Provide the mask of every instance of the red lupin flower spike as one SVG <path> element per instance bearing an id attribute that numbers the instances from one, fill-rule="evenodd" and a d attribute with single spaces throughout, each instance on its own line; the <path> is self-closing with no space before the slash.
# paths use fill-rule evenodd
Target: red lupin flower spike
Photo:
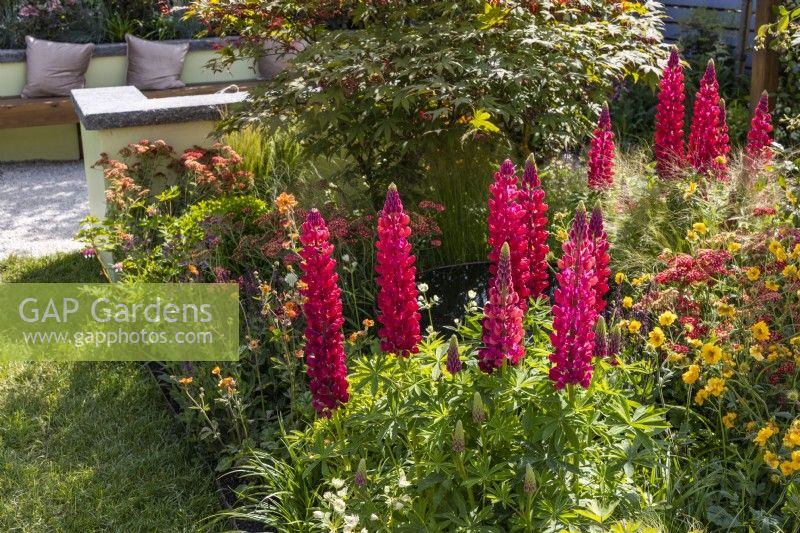
<path id="1" fill-rule="evenodd" d="M 604 229 L 604 224 L 602 212 L 599 201 L 593 209 L 591 215 L 588 228 L 589 237 L 592 243 L 593 255 L 595 263 L 595 274 L 597 281 L 595 288 L 595 305 L 597 313 L 602 313 L 606 306 L 605 297 L 609 290 L 609 281 L 611 274 L 608 236 Z"/>
<path id="2" fill-rule="evenodd" d="M 586 219 L 585 207 L 581 204 L 576 212 L 569 238 L 562 246 L 564 254 L 559 263 L 560 271 L 557 275 L 558 287 L 554 293 L 553 320 L 553 332 L 550 336 L 554 351 L 549 357 L 553 365 L 550 371 L 550 377 L 558 390 L 568 385 L 579 385 L 588 389 L 592 374 L 592 356 L 594 348 L 595 325 L 597 318 L 595 295 L 596 278 L 592 244 Z"/>
<path id="3" fill-rule="evenodd" d="M 663 72 L 659 87 L 657 110 L 655 119 L 656 125 L 654 149 L 658 175 L 664 179 L 672 179 L 678 174 L 685 162 L 684 131 L 683 131 L 685 111 L 684 102 L 685 98 L 683 69 L 677 47 L 673 47 L 668 63 Z"/>
<path id="4" fill-rule="evenodd" d="M 525 163 L 520 196 L 525 216 L 524 221 L 527 234 L 529 273 L 527 284 L 530 297 L 537 298 L 544 295 L 549 283 L 547 256 L 549 249 L 547 242 L 549 234 L 546 228 L 548 221 L 546 214 L 549 206 L 545 201 L 545 193 L 541 186 L 537 168 L 533 154 L 530 154 Z"/>
<path id="5" fill-rule="evenodd" d="M 303 246 L 299 253 L 302 259 L 301 266 L 303 272 L 301 293 L 306 301 L 303 305 L 306 319 L 305 337 L 306 341 L 305 350 L 313 406 L 320 416 L 329 417 L 332 410 L 347 402 L 349 397 L 342 329 L 344 323 L 340 290 L 338 286 L 338 275 L 335 271 L 336 261 L 332 258 L 333 247 L 329 242 L 330 235 L 324 219 L 316 209 L 311 209 L 301 227 L 300 240 Z"/>
<path id="6" fill-rule="evenodd" d="M 699 173 L 708 175 L 719 179 L 725 179 L 726 175 L 720 174 L 721 166 L 727 164 L 727 153 L 725 149 L 727 142 L 722 138 L 727 132 L 727 126 L 723 124 L 723 110 L 720 105 L 719 89 L 713 60 L 709 60 L 708 64 L 695 99 L 689 140 L 688 155 L 688 161 Z"/>
<path id="7" fill-rule="evenodd" d="M 767 91 L 763 91 L 755 110 L 751 123 L 751 127 L 748 133 L 748 142 L 745 151 L 745 161 L 747 173 L 754 174 L 757 170 L 770 162 L 772 158 L 772 148 L 771 150 L 772 139 L 770 134 L 773 129 L 771 122 L 771 116 L 769 112 L 769 103 Z"/>
<path id="8" fill-rule="evenodd" d="M 597 126 L 594 131 L 589 152 L 588 171 L 588 184 L 589 188 L 596 191 L 607 190 L 613 185 L 614 169 L 614 135 L 611 129 L 611 120 L 608 105 L 604 104 L 598 120 Z"/>
<path id="9" fill-rule="evenodd" d="M 506 360 L 512 365 L 518 364 L 524 356 L 523 335 L 523 313 L 518 304 L 518 296 L 515 291 L 512 281 L 512 268 L 509 244 L 503 243 L 501 250 L 497 272 L 489 292 L 489 300 L 484 308 L 483 331 L 483 346 L 479 351 L 479 367 L 483 372 L 491 373 L 496 369 L 502 367 Z"/>
<path id="10" fill-rule="evenodd" d="M 377 260 L 376 264 L 377 280 L 379 291 L 376 299 L 379 312 L 378 321 L 383 325 L 378 334 L 381 340 L 381 349 L 385 352 L 392 352 L 403 358 L 419 351 L 417 345 L 420 341 L 420 316 L 417 298 L 415 256 L 411 254 L 411 244 L 407 241 L 411 233 L 409 216 L 405 212 L 396 186 L 392 183 L 388 189 L 384 206 L 378 217 Z"/>
<path id="11" fill-rule="evenodd" d="M 488 242 L 490 249 L 489 255 L 490 265 L 490 271 L 493 276 L 497 275 L 501 248 L 504 243 L 508 243 L 510 249 L 513 286 L 518 298 L 518 304 L 523 310 L 527 309 L 529 266 L 529 255 L 524 209 L 520 202 L 520 192 L 518 188 L 518 178 L 515 174 L 514 164 L 509 160 L 505 160 L 501 166 L 500 170 L 494 174 L 494 182 L 490 185 L 489 214 L 488 224 L 489 232 Z"/>

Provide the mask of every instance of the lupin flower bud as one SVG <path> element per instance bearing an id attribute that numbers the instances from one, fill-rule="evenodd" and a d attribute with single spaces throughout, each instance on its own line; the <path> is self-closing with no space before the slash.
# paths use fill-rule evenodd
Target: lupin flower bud
<path id="1" fill-rule="evenodd" d="M 525 215 L 524 219 L 527 233 L 529 275 L 527 284 L 530 297 L 536 298 L 544 294 L 549 284 L 547 256 L 549 249 L 547 242 L 549 234 L 546 228 L 548 221 L 546 214 L 549 206 L 545 201 L 545 193 L 542 188 L 533 154 L 530 154 L 525 163 L 520 196 Z"/>
<path id="2" fill-rule="evenodd" d="M 473 422 L 477 424 L 483 423 L 486 419 L 486 414 L 484 405 L 480 393 L 476 391 L 473 396 L 472 413 Z"/>
<path id="3" fill-rule="evenodd" d="M 465 436 L 462 422 L 459 420 L 456 424 L 455 429 L 452 436 L 452 450 L 457 453 L 463 452 L 465 448 Z"/>
<path id="4" fill-rule="evenodd" d="M 598 314 L 603 312 L 607 304 L 605 297 L 609 290 L 609 280 L 611 275 L 608 236 L 604 229 L 604 224 L 601 207 L 598 201 L 592 211 L 589 223 L 589 235 L 591 239 L 595 264 L 595 274 L 597 281 L 595 288 L 595 297 L 596 307 Z"/>
<path id="5" fill-rule="evenodd" d="M 684 134 L 683 130 L 685 113 L 684 102 L 685 97 L 684 88 L 684 76 L 677 47 L 673 47 L 668 63 L 663 72 L 659 86 L 654 149 L 656 159 L 658 175 L 663 179 L 672 179 L 678 174 L 685 160 Z"/>
<path id="6" fill-rule="evenodd" d="M 748 142 L 745 151 L 745 155 L 746 169 L 748 173 L 753 174 L 761 167 L 769 163 L 772 158 L 772 151 L 771 147 L 772 141 L 770 134 L 773 129 L 771 122 L 771 116 L 769 112 L 769 103 L 767 91 L 764 90 L 755 109 L 751 123 L 751 127 L 748 133 Z"/>
<path id="7" fill-rule="evenodd" d="M 730 151 L 729 136 L 729 130 L 727 122 L 727 118 L 726 103 L 724 99 L 720 99 L 720 124 L 717 139 L 719 155 L 715 159 L 712 165 L 712 175 L 719 181 L 725 182 L 729 180 L 728 170 L 728 155 Z"/>
<path id="8" fill-rule="evenodd" d="M 363 487 L 367 485 L 368 481 L 367 471 L 366 466 L 366 462 L 364 458 L 361 458 L 358 465 L 354 478 L 355 485 L 359 487 Z"/>
<path id="9" fill-rule="evenodd" d="M 552 309 L 553 317 L 553 332 L 550 336 L 553 350 L 549 358 L 554 365 L 550 371 L 550 377 L 558 390 L 569 384 L 578 384 L 585 388 L 589 386 L 592 374 L 592 356 L 594 348 L 594 328 L 597 317 L 595 297 L 595 287 L 596 281 L 593 248 L 588 233 L 585 208 L 582 203 L 576 212 L 570 233 L 570 237 L 562 246 L 564 254 L 559 262 L 560 271 L 557 275 L 558 285 L 554 295 L 555 304 Z"/>
<path id="10" fill-rule="evenodd" d="M 417 344 L 421 341 L 419 304 L 417 300 L 418 292 L 415 280 L 415 256 L 411 254 L 411 244 L 407 241 L 411 233 L 409 216 L 405 212 L 395 184 L 391 184 L 388 189 L 383 210 L 379 213 L 376 268 L 379 290 L 376 301 L 379 310 L 378 321 L 383 325 L 379 332 L 381 340 L 381 349 L 385 352 L 392 352 L 402 357 L 406 357 L 419 351 Z"/>
<path id="11" fill-rule="evenodd" d="M 523 490 L 526 495 L 532 495 L 536 490 L 536 477 L 534 472 L 529 462 L 526 466 L 523 484 Z"/>
<path id="12" fill-rule="evenodd" d="M 462 370 L 462 363 L 459 354 L 459 347 L 456 335 L 452 335 L 450 341 L 447 353 L 447 357 L 445 366 L 449 373 L 454 375 Z"/>
<path id="13" fill-rule="evenodd" d="M 493 278 L 497 276 L 502 245 L 507 242 L 510 248 L 511 260 L 512 283 L 518 298 L 517 305 L 524 311 L 527 307 L 529 266 L 528 247 L 524 208 L 520 202 L 520 193 L 513 163 L 507 159 L 495 174 L 493 182 L 490 186 L 489 213 L 488 223 L 489 233 L 488 243 L 490 248 L 489 256 L 491 273 Z"/>
<path id="14" fill-rule="evenodd" d="M 613 365 L 617 365 L 617 355 L 619 355 L 621 347 L 621 333 L 618 327 L 614 327 L 608 337 L 608 345 L 607 356 Z"/>
<path id="15" fill-rule="evenodd" d="M 349 397 L 342 328 L 344 322 L 340 290 L 337 284 L 336 262 L 332 257 L 334 248 L 329 242 L 329 231 L 319 211 L 312 208 L 301 227 L 300 241 L 304 245 L 299 254 L 302 259 L 301 267 L 303 272 L 301 293 L 305 300 L 303 305 L 306 322 L 305 336 L 306 342 L 304 351 L 308 368 L 309 386 L 312 397 L 312 405 L 320 416 L 329 417 L 332 410 L 347 402 Z"/>
<path id="16" fill-rule="evenodd" d="M 523 334 L 523 312 L 518 303 L 519 299 L 512 282 L 510 253 L 508 243 L 503 243 L 497 273 L 493 280 L 493 284 L 489 292 L 489 300 L 484 308 L 483 331 L 483 346 L 479 351 L 479 368 L 486 373 L 492 373 L 496 368 L 500 368 L 507 359 L 511 365 L 516 365 L 524 357 Z"/>
<path id="17" fill-rule="evenodd" d="M 596 128 L 594 131 L 589 152 L 588 171 L 588 185 L 590 189 L 597 191 L 608 190 L 613 185 L 614 169 L 614 135 L 611 129 L 610 113 L 606 102 L 601 111 Z"/>
<path id="18" fill-rule="evenodd" d="M 724 149 L 721 137 L 723 128 L 719 92 L 719 85 L 716 78 L 715 66 L 713 60 L 709 60 L 708 64 L 695 99 L 689 139 L 688 154 L 689 163 L 700 173 L 718 177 L 714 164 L 719 165 L 727 155 Z"/>

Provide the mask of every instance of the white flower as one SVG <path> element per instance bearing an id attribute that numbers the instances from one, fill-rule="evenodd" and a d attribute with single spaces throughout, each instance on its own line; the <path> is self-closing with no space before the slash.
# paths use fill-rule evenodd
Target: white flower
<path id="1" fill-rule="evenodd" d="M 377 521 L 381 520 L 380 519 L 378 515 L 374 513 L 373 512 L 370 516 L 370 520 L 374 522 Z"/>
<path id="2" fill-rule="evenodd" d="M 399 500 L 395 500 L 392 506 L 395 510 L 399 510 L 403 508 L 403 503 Z"/>
<path id="3" fill-rule="evenodd" d="M 323 499 L 327 501 L 332 501 L 334 497 L 333 493 L 329 491 L 325 491 L 327 492 L 323 493 Z"/>
<path id="4" fill-rule="evenodd" d="M 404 488 L 410 486 L 411 484 L 407 479 L 404 471 L 402 469 L 398 477 L 398 485 L 400 488 Z"/>
<path id="5" fill-rule="evenodd" d="M 337 495 L 341 498 L 345 498 L 347 495 L 348 490 L 347 487 L 343 487 L 343 488 L 338 491 L 337 490 Z"/>
<path id="6" fill-rule="evenodd" d="M 336 498 L 333 502 L 333 511 L 340 515 L 343 515 L 346 509 L 346 502 L 340 498 Z"/>
<path id="7" fill-rule="evenodd" d="M 418 283 L 418 288 L 419 292 L 424 293 L 425 293 L 429 290 L 429 286 L 428 285 L 424 283 L 420 283 L 419 285 Z"/>
<path id="8" fill-rule="evenodd" d="M 359 517 L 356 515 L 345 515 L 344 520 L 345 524 L 349 526 L 353 526 L 357 525 L 359 521 Z"/>
<path id="9" fill-rule="evenodd" d="M 342 261 L 346 263 L 350 261 L 350 256 L 348 254 L 344 254 L 342 257 Z"/>
<path id="10" fill-rule="evenodd" d="M 284 280 L 286 284 L 293 287 L 296 283 L 298 281 L 298 277 L 295 273 L 291 272 L 290 272 L 285 275 Z"/>
<path id="11" fill-rule="evenodd" d="M 432 298 L 432 299 L 434 303 L 438 303 L 440 300 L 438 296 L 436 295 L 435 294 Z"/>
<path id="12" fill-rule="evenodd" d="M 475 299 L 477 296 L 477 292 L 474 290 L 469 290 L 467 294 L 468 298 L 471 299 Z"/>
<path id="13" fill-rule="evenodd" d="M 336 489 L 340 489 L 345 486 L 345 481 L 342 479 L 337 478 L 333 478 L 331 481 L 331 485 Z"/>
<path id="14" fill-rule="evenodd" d="M 313 517 L 318 520 L 320 520 L 324 519 L 326 515 L 323 511 L 317 510 L 313 512 Z"/>

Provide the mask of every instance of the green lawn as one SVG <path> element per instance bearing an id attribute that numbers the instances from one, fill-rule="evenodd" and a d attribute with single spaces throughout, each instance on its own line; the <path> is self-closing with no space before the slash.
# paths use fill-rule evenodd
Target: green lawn
<path id="1" fill-rule="evenodd" d="M 191 531 L 199 520 L 220 510 L 211 473 L 183 437 L 176 421 L 168 414 L 156 385 L 136 363 L 0 363 L 0 531 L 54 531 L 79 532 L 102 531 Z M 0 282 L 100 281 L 99 273 L 94 262 L 72 253 L 39 260 L 12 259 L 0 262 Z"/>

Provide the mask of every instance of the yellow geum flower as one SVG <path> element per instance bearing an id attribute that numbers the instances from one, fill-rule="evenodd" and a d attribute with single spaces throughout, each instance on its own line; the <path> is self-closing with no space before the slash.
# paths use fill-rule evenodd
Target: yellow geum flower
<path id="1" fill-rule="evenodd" d="M 692 230 L 688 230 L 686 235 L 686 239 L 690 242 L 695 242 L 699 239 L 699 235 L 696 231 Z"/>
<path id="2" fill-rule="evenodd" d="M 699 339 L 693 338 L 691 338 L 687 340 L 687 341 L 689 345 L 695 348 L 699 348 L 704 344 Z"/>
<path id="3" fill-rule="evenodd" d="M 556 234 L 556 239 L 560 242 L 565 242 L 568 238 L 569 236 L 567 231 L 563 229 L 559 229 Z"/>
<path id="4" fill-rule="evenodd" d="M 759 346 L 751 346 L 749 352 L 751 356 L 752 357 L 758 361 L 763 361 L 764 359 L 763 351 L 761 347 Z"/>
<path id="5" fill-rule="evenodd" d="M 783 270 L 782 272 L 783 276 L 788 278 L 796 276 L 798 274 L 798 270 L 797 266 L 793 265 L 786 265 Z"/>
<path id="6" fill-rule="evenodd" d="M 797 244 L 796 243 L 791 253 L 791 257 L 792 259 L 796 259 L 800 258 L 800 243 Z"/>
<path id="7" fill-rule="evenodd" d="M 785 448 L 791 449 L 800 446 L 800 426 L 799 428 L 796 421 L 792 425 L 787 431 L 783 439 L 783 444 Z"/>
<path id="8" fill-rule="evenodd" d="M 683 354 L 675 352 L 670 352 L 667 356 L 667 362 L 674 363 L 679 363 L 683 361 L 684 361 L 685 357 Z"/>
<path id="9" fill-rule="evenodd" d="M 690 182 L 685 189 L 684 194 L 684 199 L 688 198 L 689 197 L 696 192 L 698 184 L 695 182 Z"/>
<path id="10" fill-rule="evenodd" d="M 768 465 L 771 468 L 776 469 L 779 467 L 780 461 L 777 455 L 773 451 L 765 450 L 763 457 L 764 463 Z"/>
<path id="11" fill-rule="evenodd" d="M 710 394 L 718 398 L 726 389 L 726 381 L 723 379 L 714 377 L 708 380 L 708 382 L 705 388 L 708 392 Z"/>
<path id="12" fill-rule="evenodd" d="M 717 306 L 718 313 L 723 317 L 732 318 L 735 316 L 735 307 L 732 305 L 724 303 L 718 303 Z"/>
<path id="13" fill-rule="evenodd" d="M 678 318 L 676 314 L 670 311 L 664 311 L 659 317 L 659 323 L 663 326 L 671 326 L 675 321 Z"/>
<path id="14" fill-rule="evenodd" d="M 782 475 L 786 476 L 790 476 L 796 470 L 793 462 L 789 461 L 784 461 L 780 464 L 780 468 Z"/>
<path id="15" fill-rule="evenodd" d="M 791 191 L 787 189 L 785 194 L 787 201 L 788 201 L 793 205 L 794 205 L 798 202 L 796 195 Z"/>
<path id="16" fill-rule="evenodd" d="M 736 253 L 741 250 L 742 245 L 739 243 L 734 241 L 727 244 L 727 251 L 731 253 Z"/>
<path id="17" fill-rule="evenodd" d="M 775 257 L 777 261 L 784 261 L 788 258 L 785 250 L 783 246 L 780 242 L 776 240 L 772 240 L 769 245 L 768 249 Z"/>
<path id="18" fill-rule="evenodd" d="M 756 436 L 753 440 L 758 446 L 764 447 L 769 439 L 778 432 L 778 429 L 774 422 L 769 422 L 768 424 L 759 430 Z"/>
<path id="19" fill-rule="evenodd" d="M 722 418 L 722 422 L 724 426 L 728 429 L 734 428 L 734 422 L 738 415 L 734 412 L 727 412 Z"/>
<path id="20" fill-rule="evenodd" d="M 633 304 L 633 300 L 631 296 L 627 296 L 623 298 L 622 302 L 622 306 L 627 309 L 628 309 L 632 308 Z"/>
<path id="21" fill-rule="evenodd" d="M 709 394 L 708 390 L 705 388 L 698 390 L 695 396 L 694 401 L 697 405 L 702 406 L 707 398 L 708 398 Z"/>
<path id="22" fill-rule="evenodd" d="M 700 374 L 700 366 L 696 364 L 691 364 L 687 371 L 682 375 L 682 379 L 685 384 L 690 385 L 694 384 L 699 378 Z"/>
<path id="23" fill-rule="evenodd" d="M 751 332 L 754 338 L 759 341 L 767 341 L 770 337 L 770 331 L 768 325 L 764 321 L 760 321 L 751 327 Z"/>
<path id="24" fill-rule="evenodd" d="M 693 231 L 700 235 L 705 235 L 707 232 L 707 227 L 705 223 L 701 222 L 695 222 L 692 226 Z"/>
<path id="25" fill-rule="evenodd" d="M 715 364 L 719 362 L 722 358 L 722 349 L 718 346 L 711 343 L 707 343 L 702 345 L 701 351 L 701 355 L 706 363 L 711 364 Z"/>
<path id="26" fill-rule="evenodd" d="M 747 278 L 751 281 L 755 281 L 759 279 L 761 272 L 759 268 L 757 267 L 751 267 L 746 270 L 746 274 Z"/>
<path id="27" fill-rule="evenodd" d="M 648 345 L 654 348 L 658 348 L 663 345 L 666 339 L 665 335 L 663 331 L 660 327 L 655 327 L 649 332 L 648 341 Z"/>
<path id="28" fill-rule="evenodd" d="M 624 273 L 622 272 L 617 272 L 615 275 L 615 283 L 619 285 L 620 284 L 621 284 L 625 281 L 626 277 Z"/>
<path id="29" fill-rule="evenodd" d="M 628 324 L 628 329 L 629 333 L 634 334 L 638 333 L 640 331 L 641 327 L 641 322 L 637 320 L 631 320 Z"/>
<path id="30" fill-rule="evenodd" d="M 765 288 L 770 291 L 774 292 L 778 291 L 780 287 L 779 284 L 773 281 L 767 280 L 769 281 L 765 281 Z"/>

